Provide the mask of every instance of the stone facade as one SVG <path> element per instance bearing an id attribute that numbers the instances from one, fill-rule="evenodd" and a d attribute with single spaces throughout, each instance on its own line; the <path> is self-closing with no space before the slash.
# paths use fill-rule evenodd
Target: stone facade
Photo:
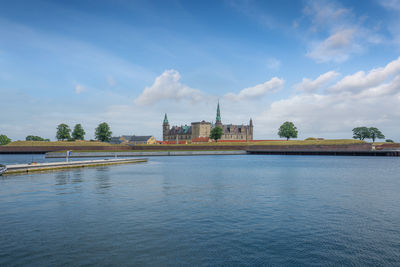
<path id="1" fill-rule="evenodd" d="M 245 141 L 253 140 L 253 124 L 251 118 L 248 125 L 244 125 L 222 124 L 220 113 L 220 107 L 218 102 L 216 121 L 214 125 L 210 122 L 203 121 L 199 122 L 192 122 L 190 126 L 186 125 L 182 126 L 174 126 L 170 127 L 166 113 L 165 115 L 162 127 L 163 131 L 163 141 L 180 141 L 184 140 L 188 141 L 196 138 L 200 138 L 209 137 L 211 130 L 215 127 L 221 127 L 223 130 L 223 134 L 220 140 L 247 140 Z"/>
<path id="2" fill-rule="evenodd" d="M 154 144 L 157 142 L 154 136 L 138 136 L 134 135 L 130 136 L 124 135 L 122 136 L 116 137 L 112 137 L 110 141 L 111 144 Z"/>

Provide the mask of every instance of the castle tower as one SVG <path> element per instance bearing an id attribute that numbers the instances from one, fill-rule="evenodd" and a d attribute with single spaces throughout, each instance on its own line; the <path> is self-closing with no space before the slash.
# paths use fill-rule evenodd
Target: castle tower
<path id="1" fill-rule="evenodd" d="M 218 100 L 217 110 L 216 119 L 215 126 L 219 126 L 222 127 L 222 124 L 220 112 L 220 107 L 219 102 Z"/>
<path id="2" fill-rule="evenodd" d="M 166 141 L 169 131 L 170 127 L 169 126 L 168 117 L 167 119 L 167 114 L 165 114 L 165 115 L 162 126 L 163 134 L 163 141 Z"/>
<path id="3" fill-rule="evenodd" d="M 250 117 L 249 128 L 249 132 L 250 130 L 249 134 L 249 138 L 247 139 L 252 140 L 253 140 L 253 122 L 251 118 Z"/>

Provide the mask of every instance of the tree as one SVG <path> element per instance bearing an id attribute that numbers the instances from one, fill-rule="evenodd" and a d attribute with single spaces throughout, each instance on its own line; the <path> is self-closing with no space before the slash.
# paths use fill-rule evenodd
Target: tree
<path id="1" fill-rule="evenodd" d="M 291 122 L 285 121 L 280 127 L 278 133 L 279 137 L 284 137 L 288 140 L 291 138 L 297 138 L 298 133 L 297 129 L 293 123 Z"/>
<path id="2" fill-rule="evenodd" d="M 76 124 L 74 127 L 74 129 L 72 133 L 72 138 L 75 140 L 84 140 L 85 131 L 84 130 L 81 125 L 82 124 Z"/>
<path id="3" fill-rule="evenodd" d="M 0 145 L 6 145 L 10 143 L 11 141 L 11 139 L 7 137 L 8 136 L 2 134 L 1 136 L 0 134 Z"/>
<path id="4" fill-rule="evenodd" d="M 385 142 L 389 143 L 393 143 L 395 142 L 391 139 L 386 139 Z"/>
<path id="5" fill-rule="evenodd" d="M 357 127 L 352 130 L 353 132 L 353 139 L 365 140 L 363 139 L 367 138 L 370 138 L 370 132 L 368 128 L 366 127 Z"/>
<path id="6" fill-rule="evenodd" d="M 29 135 L 26 137 L 26 141 L 50 141 L 49 139 L 45 139 L 39 136 Z"/>
<path id="7" fill-rule="evenodd" d="M 70 135 L 71 130 L 68 125 L 67 125 L 63 123 L 58 125 L 57 130 L 56 136 L 57 140 L 67 140 L 71 138 Z"/>
<path id="8" fill-rule="evenodd" d="M 95 136 L 97 140 L 104 142 L 109 142 L 111 138 L 112 133 L 109 126 L 106 122 L 103 122 L 102 124 L 101 122 L 95 130 Z"/>
<path id="9" fill-rule="evenodd" d="M 380 130 L 374 127 L 371 127 L 368 129 L 369 133 L 369 138 L 371 138 L 375 143 L 375 139 L 384 139 L 385 137 Z"/>
<path id="10" fill-rule="evenodd" d="M 221 127 L 217 126 L 218 127 L 215 127 L 211 130 L 210 134 L 210 138 L 216 141 L 222 137 L 223 133 L 223 129 Z"/>

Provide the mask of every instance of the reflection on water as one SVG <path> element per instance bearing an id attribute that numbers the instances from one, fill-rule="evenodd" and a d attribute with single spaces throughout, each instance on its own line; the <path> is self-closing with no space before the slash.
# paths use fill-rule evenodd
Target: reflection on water
<path id="1" fill-rule="evenodd" d="M 55 185 L 58 186 L 69 184 L 69 183 L 74 184 L 78 184 L 83 182 L 84 181 L 83 177 L 84 173 L 82 169 L 74 169 L 70 170 L 64 170 L 56 171 L 54 172 L 55 176 Z"/>
<path id="2" fill-rule="evenodd" d="M 70 182 L 71 172 L 69 171 L 59 171 L 55 172 L 55 181 L 56 181 L 55 185 L 58 186 L 65 185 Z"/>
<path id="3" fill-rule="evenodd" d="M 81 168 L 77 168 L 77 169 L 71 171 L 72 178 L 71 182 L 75 184 L 78 183 L 82 183 L 83 181 L 83 177 L 84 173 L 82 169 Z"/>
<path id="4" fill-rule="evenodd" d="M 84 179 L 83 180 L 84 175 L 84 170 L 82 169 L 72 169 L 70 170 L 62 170 L 53 172 L 55 177 L 55 189 L 58 195 L 59 194 L 72 194 L 83 191 L 82 190 Z"/>
<path id="5" fill-rule="evenodd" d="M 103 194 L 106 193 L 109 188 L 111 188 L 112 184 L 110 181 L 110 175 L 109 171 L 110 171 L 108 166 L 104 166 L 96 168 L 96 187 L 97 191 L 99 194 Z"/>

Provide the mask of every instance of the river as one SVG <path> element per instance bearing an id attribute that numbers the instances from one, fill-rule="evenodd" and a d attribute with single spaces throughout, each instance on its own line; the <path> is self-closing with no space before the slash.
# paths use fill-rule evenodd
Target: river
<path id="1" fill-rule="evenodd" d="M 0 177 L 0 266 L 111 265 L 179 266 L 184 265 L 283 265 L 287 266 L 312 265 L 400 265 L 400 158 L 380 157 L 238 155 L 226 156 L 150 157 L 146 164 L 122 165 Z M 0 163 L 24 163 L 32 161 L 45 162 L 44 155 L 1 155 Z"/>

